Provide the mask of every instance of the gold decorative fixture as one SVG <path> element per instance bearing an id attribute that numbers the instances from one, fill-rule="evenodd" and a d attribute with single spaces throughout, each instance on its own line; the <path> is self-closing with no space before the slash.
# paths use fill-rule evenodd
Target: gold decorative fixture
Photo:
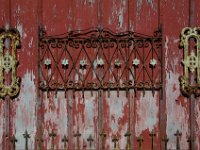
<path id="1" fill-rule="evenodd" d="M 6 96 L 14 97 L 18 95 L 20 88 L 19 77 L 17 77 L 16 72 L 18 61 L 16 57 L 16 52 L 20 45 L 20 35 L 18 31 L 14 29 L 10 30 L 6 30 L 2 29 L 0 31 L 0 97 L 3 98 Z"/>
<path id="2" fill-rule="evenodd" d="M 194 96 L 199 96 L 200 94 L 200 51 L 200 28 L 196 27 L 195 28 L 187 27 L 182 30 L 181 34 L 180 47 L 182 47 L 184 51 L 184 57 L 182 62 L 184 66 L 184 72 L 183 76 L 180 77 L 180 84 L 181 90 L 184 95 L 189 96 L 192 94 L 196 95 Z"/>

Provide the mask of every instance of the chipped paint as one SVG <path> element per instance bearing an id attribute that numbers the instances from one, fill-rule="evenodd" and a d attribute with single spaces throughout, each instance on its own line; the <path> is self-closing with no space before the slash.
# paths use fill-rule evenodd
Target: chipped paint
<path id="1" fill-rule="evenodd" d="M 148 130 L 151 132 L 158 124 L 158 114 L 159 110 L 158 105 L 158 100 L 156 99 L 157 95 L 157 92 L 153 97 L 152 92 L 145 92 L 145 93 L 144 97 L 142 94 L 140 97 L 136 102 L 136 108 L 137 110 L 135 115 L 136 115 L 135 131 L 136 137 L 139 137 L 142 133 L 143 131 Z"/>
<path id="2" fill-rule="evenodd" d="M 178 79 L 180 75 L 177 73 L 175 73 L 171 72 L 167 74 L 166 79 L 166 96 L 167 102 L 166 106 L 167 112 L 167 128 L 166 130 L 168 138 L 170 139 L 168 143 L 168 148 L 176 149 L 176 139 L 174 135 L 178 129 L 182 134 L 180 144 L 182 148 L 188 148 L 187 137 L 188 134 L 189 136 L 189 121 L 188 123 L 189 115 L 187 109 L 187 107 L 182 106 L 176 102 L 180 94 L 179 85 L 179 81 Z M 170 73 L 170 77 L 169 75 Z"/>
<path id="3" fill-rule="evenodd" d="M 155 0 L 137 0 L 137 8 L 139 12 L 140 10 L 144 4 L 145 3 L 146 3 L 151 6 L 152 9 L 156 10 L 155 4 L 157 4 L 153 1 Z"/>
<path id="4" fill-rule="evenodd" d="M 110 97 L 108 97 L 108 93 L 106 93 L 106 102 L 108 106 L 109 106 L 107 115 L 105 117 L 104 115 L 104 119 L 106 117 L 107 119 L 103 121 L 106 121 L 106 124 L 110 130 L 107 137 L 106 142 L 107 147 L 113 148 L 113 144 L 112 139 L 114 135 L 118 135 L 118 137 L 120 137 L 119 143 L 120 149 L 125 148 L 126 142 L 126 138 L 125 140 L 124 135 L 128 130 L 128 115 L 126 111 L 125 111 L 128 100 L 125 95 L 125 92 L 120 91 L 119 96 L 120 97 L 117 97 L 117 93 L 116 91 L 113 91 L 110 93 Z M 121 121 L 122 119 L 123 121 L 123 122 Z"/>
<path id="5" fill-rule="evenodd" d="M 35 74 L 34 76 L 33 72 L 26 72 L 22 78 L 22 81 L 20 94 L 18 98 L 19 100 L 15 102 L 16 104 L 16 114 L 14 123 L 15 125 L 16 137 L 18 140 L 16 149 L 23 149 L 25 144 L 25 139 L 24 141 L 23 135 L 26 129 L 30 134 L 31 138 L 29 142 L 29 148 L 34 149 L 34 141 L 36 129 L 35 125 L 36 125 L 35 107 L 36 105 L 36 87 L 34 82 L 35 78 Z"/>
<path id="6" fill-rule="evenodd" d="M 195 103 L 196 103 L 195 107 L 196 106 L 195 108 L 196 112 L 196 120 L 197 124 L 195 129 L 196 141 L 195 142 L 197 146 L 196 145 L 196 149 L 200 149 L 200 135 L 199 137 L 200 133 L 200 108 L 199 103 L 199 99 L 200 98 L 196 99 Z"/>
<path id="7" fill-rule="evenodd" d="M 158 1 L 152 0 L 139 0 L 135 1 L 121 0 L 108 1 L 106 0 L 78 0 L 70 2 L 65 0 L 56 1 L 43 0 L 44 5 L 42 10 L 43 24 L 49 35 L 64 33 L 71 30 L 84 29 L 99 26 L 116 30 L 120 32 L 128 29 L 145 34 L 152 34 L 153 30 L 157 29 L 157 13 Z M 19 73 L 22 79 L 21 92 L 18 98 L 11 103 L 13 107 L 11 120 L 13 131 L 18 140 L 17 149 L 24 149 L 24 139 L 22 135 L 26 129 L 32 135 L 29 144 L 29 149 L 34 147 L 34 137 L 37 131 L 36 126 L 38 112 L 36 112 L 37 82 L 37 39 L 38 22 L 37 17 L 38 9 L 35 4 L 33 8 L 31 2 L 29 5 L 16 1 L 12 1 L 12 22 L 19 31 L 22 38 L 22 51 L 19 51 L 20 64 L 19 69 Z M 182 132 L 181 141 L 181 148 L 188 148 L 187 141 L 189 134 L 189 111 L 187 98 L 180 98 L 179 82 L 178 79 L 182 71 L 180 58 L 182 51 L 178 49 L 179 37 L 179 31 L 183 27 L 188 25 L 188 0 L 172 1 L 168 0 L 160 1 L 163 20 L 163 37 L 165 37 L 164 49 L 165 61 L 164 65 L 166 70 L 165 75 L 166 104 L 167 126 L 166 132 L 169 138 L 168 148 L 172 149 L 176 149 L 176 140 L 174 134 L 178 128 Z M 72 134 L 79 128 L 82 135 L 80 144 L 81 146 L 88 145 L 87 139 L 89 134 L 94 135 L 96 148 L 98 141 L 99 133 L 98 128 L 99 126 L 98 117 L 98 94 L 95 90 L 92 97 L 90 91 L 84 92 L 85 98 L 82 98 L 82 91 L 75 93 L 75 99 L 73 99 L 73 92 L 67 92 L 67 98 L 64 98 L 64 93 L 59 91 L 56 98 L 52 91 L 49 98 L 43 93 L 42 105 L 43 117 L 42 123 L 45 142 L 44 143 L 45 148 L 50 148 L 51 144 L 49 134 L 53 127 L 57 133 L 56 142 L 56 149 L 62 148 L 61 139 L 65 133 L 71 139 L 70 144 L 75 147 L 76 141 Z M 121 90 L 118 98 L 115 90 L 110 92 L 110 98 L 108 98 L 108 92 L 104 91 L 102 95 L 104 95 L 103 100 L 106 103 L 102 106 L 105 112 L 103 117 L 104 127 L 107 133 L 106 142 L 107 149 L 113 148 L 112 138 L 115 133 L 118 136 L 120 149 L 124 149 L 126 144 L 126 139 L 123 135 L 128 130 L 128 102 L 130 98 L 126 98 L 125 93 Z M 141 96 L 134 98 L 134 118 L 132 124 L 134 127 L 133 139 L 141 135 L 145 135 L 144 139 L 146 143 L 151 143 L 148 136 L 143 133 L 146 131 L 159 130 L 159 96 L 157 92 L 153 98 L 151 92 L 145 92 L 145 96 Z M 196 124 L 195 129 L 197 150 L 200 148 L 200 137 L 197 136 L 200 134 L 200 112 L 199 101 L 197 99 L 195 109 Z M 8 19 L 7 1 L 3 0 L 0 13 L 2 17 L 1 25 L 5 25 L 6 30 L 10 27 Z M 0 101 L 0 141 L 3 139 L 4 129 L 6 124 L 4 104 Z M 79 69 L 78 70 L 81 75 L 86 75 L 88 71 Z M 81 76 L 75 73 L 74 78 L 78 82 Z M 94 81 L 97 79 L 94 73 L 90 78 Z M 111 76 L 110 81 L 115 80 L 110 71 Z M 98 21 L 98 10 L 101 13 Z M 95 59 L 94 64 L 95 69 L 97 65 Z M 157 138 L 163 138 L 159 134 Z M 26 61 L 31 58 L 32 62 Z M 0 142 L 0 150 L 2 148 Z M 136 142 L 133 146 L 137 146 Z M 197 12 L 197 18 L 199 17 Z"/>

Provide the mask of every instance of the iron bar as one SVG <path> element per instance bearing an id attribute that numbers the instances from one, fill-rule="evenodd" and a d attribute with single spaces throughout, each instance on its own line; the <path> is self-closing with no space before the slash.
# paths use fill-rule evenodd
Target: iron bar
<path id="1" fill-rule="evenodd" d="M 105 148 L 104 143 L 105 145 L 105 141 L 106 133 L 105 134 L 104 130 L 100 133 L 101 141 L 101 145 L 102 143 L 101 149 L 104 150 Z"/>
<path id="2" fill-rule="evenodd" d="M 62 141 L 64 145 L 64 150 L 67 150 L 67 144 L 68 140 L 66 136 L 64 135 L 63 139 L 62 140 Z"/>
<path id="3" fill-rule="evenodd" d="M 54 139 L 56 135 L 54 132 L 53 128 L 51 132 L 49 135 L 51 138 L 51 150 L 54 150 Z"/>
<path id="4" fill-rule="evenodd" d="M 115 135 L 112 140 L 112 141 L 114 144 L 114 150 L 117 150 L 117 146 L 118 140 L 117 136 Z"/>
<path id="5" fill-rule="evenodd" d="M 80 148 L 80 139 L 81 135 L 78 130 L 77 133 L 74 134 L 74 136 L 76 139 L 76 149 L 79 150 Z"/>
<path id="6" fill-rule="evenodd" d="M 130 138 L 131 134 L 128 130 L 127 133 L 126 132 L 124 136 L 127 138 L 126 150 L 130 150 L 131 147 L 130 142 Z"/>
<path id="7" fill-rule="evenodd" d="M 25 150 L 28 150 L 28 139 L 30 138 L 30 134 L 28 134 L 27 129 L 23 135 L 25 139 Z"/>
<path id="8" fill-rule="evenodd" d="M 140 136 L 137 140 L 137 141 L 139 144 L 139 150 L 142 150 L 142 142 L 144 141 L 142 136 Z"/>
<path id="9" fill-rule="evenodd" d="M 43 140 L 42 138 L 38 138 L 36 139 L 37 145 L 37 150 L 42 150 L 42 146 Z"/>
<path id="10" fill-rule="evenodd" d="M 87 140 L 89 143 L 89 150 L 92 150 L 92 143 L 94 140 L 91 135 L 90 135 Z"/>
<path id="11" fill-rule="evenodd" d="M 16 150 L 16 142 L 18 141 L 14 135 L 13 135 L 11 139 L 12 146 L 12 150 Z"/>
<path id="12" fill-rule="evenodd" d="M 191 135 L 187 141 L 189 145 L 189 150 L 192 150 L 193 147 L 192 146 L 194 141 L 195 140 L 191 138 Z"/>
<path id="13" fill-rule="evenodd" d="M 179 139 L 181 135 L 180 131 L 178 129 L 177 131 L 174 135 L 176 136 L 176 149 L 179 150 L 180 150 L 180 139 Z"/>
<path id="14" fill-rule="evenodd" d="M 154 150 L 154 138 L 156 135 L 153 130 L 149 135 L 151 136 L 152 142 L 151 149 Z"/>
<path id="15" fill-rule="evenodd" d="M 166 135 L 165 135 L 163 139 L 161 140 L 164 142 L 164 146 L 165 150 L 167 150 L 167 145 L 169 140 Z"/>

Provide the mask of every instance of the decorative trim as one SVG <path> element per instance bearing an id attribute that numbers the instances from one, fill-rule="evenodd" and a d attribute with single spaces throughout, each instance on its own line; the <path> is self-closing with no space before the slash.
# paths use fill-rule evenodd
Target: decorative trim
<path id="1" fill-rule="evenodd" d="M 199 96 L 200 94 L 200 52 L 200 28 L 198 27 L 193 28 L 189 27 L 187 27 L 182 30 L 181 34 L 180 47 L 182 47 L 184 51 L 184 57 L 182 63 L 184 67 L 184 72 L 183 76 L 180 77 L 180 86 L 181 90 L 184 95 L 189 96 L 192 94 L 196 95 L 194 96 Z M 190 39 L 191 41 L 193 38 L 193 43 L 190 43 Z M 194 77 L 192 78 L 191 79 L 191 74 Z"/>
<path id="2" fill-rule="evenodd" d="M 5 96 L 15 97 L 19 94 L 20 88 L 20 81 L 18 76 L 17 78 L 16 70 L 18 62 L 17 57 L 16 59 L 17 53 L 17 48 L 21 47 L 20 46 L 20 35 L 18 31 L 14 29 L 8 30 L 0 29 L 0 96 L 1 98 L 5 98 Z M 6 76 L 9 78 L 11 78 L 7 80 L 9 81 L 4 81 L 6 80 Z M 8 85 L 4 83 L 7 82 L 8 82 Z"/>
<path id="3" fill-rule="evenodd" d="M 39 82 L 39 88 L 45 91 L 56 90 L 62 90 L 67 91 L 68 89 L 79 90 L 96 90 L 100 89 L 104 90 L 117 89 L 116 91 L 133 89 L 138 90 L 140 89 L 145 90 L 158 90 L 162 88 L 162 82 L 161 78 L 162 74 L 162 36 L 161 31 L 156 31 L 154 35 L 151 36 L 145 35 L 130 31 L 125 32 L 115 33 L 108 29 L 93 28 L 88 30 L 78 31 L 73 31 L 60 35 L 48 36 L 44 30 L 40 30 L 39 37 L 40 37 L 39 44 L 39 69 L 40 73 Z M 47 60 L 52 63 L 44 63 Z"/>

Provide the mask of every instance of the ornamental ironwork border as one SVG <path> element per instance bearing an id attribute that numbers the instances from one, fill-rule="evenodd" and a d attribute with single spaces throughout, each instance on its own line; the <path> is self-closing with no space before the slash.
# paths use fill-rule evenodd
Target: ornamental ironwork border
<path id="1" fill-rule="evenodd" d="M 70 89 L 75 90 L 82 90 L 83 92 L 86 90 L 100 90 L 98 89 L 107 90 L 124 90 L 129 91 L 129 89 L 140 90 L 150 90 L 154 93 L 155 90 L 160 90 L 162 87 L 162 71 L 163 67 L 162 62 L 162 35 L 161 30 L 157 31 L 156 30 L 152 36 L 145 35 L 130 31 L 117 33 L 110 31 L 112 30 L 106 29 L 92 28 L 92 29 L 72 31 L 61 35 L 48 36 L 46 32 L 42 29 L 40 29 L 39 36 L 39 89 L 46 91 L 57 91 L 62 90 L 66 91 Z"/>

